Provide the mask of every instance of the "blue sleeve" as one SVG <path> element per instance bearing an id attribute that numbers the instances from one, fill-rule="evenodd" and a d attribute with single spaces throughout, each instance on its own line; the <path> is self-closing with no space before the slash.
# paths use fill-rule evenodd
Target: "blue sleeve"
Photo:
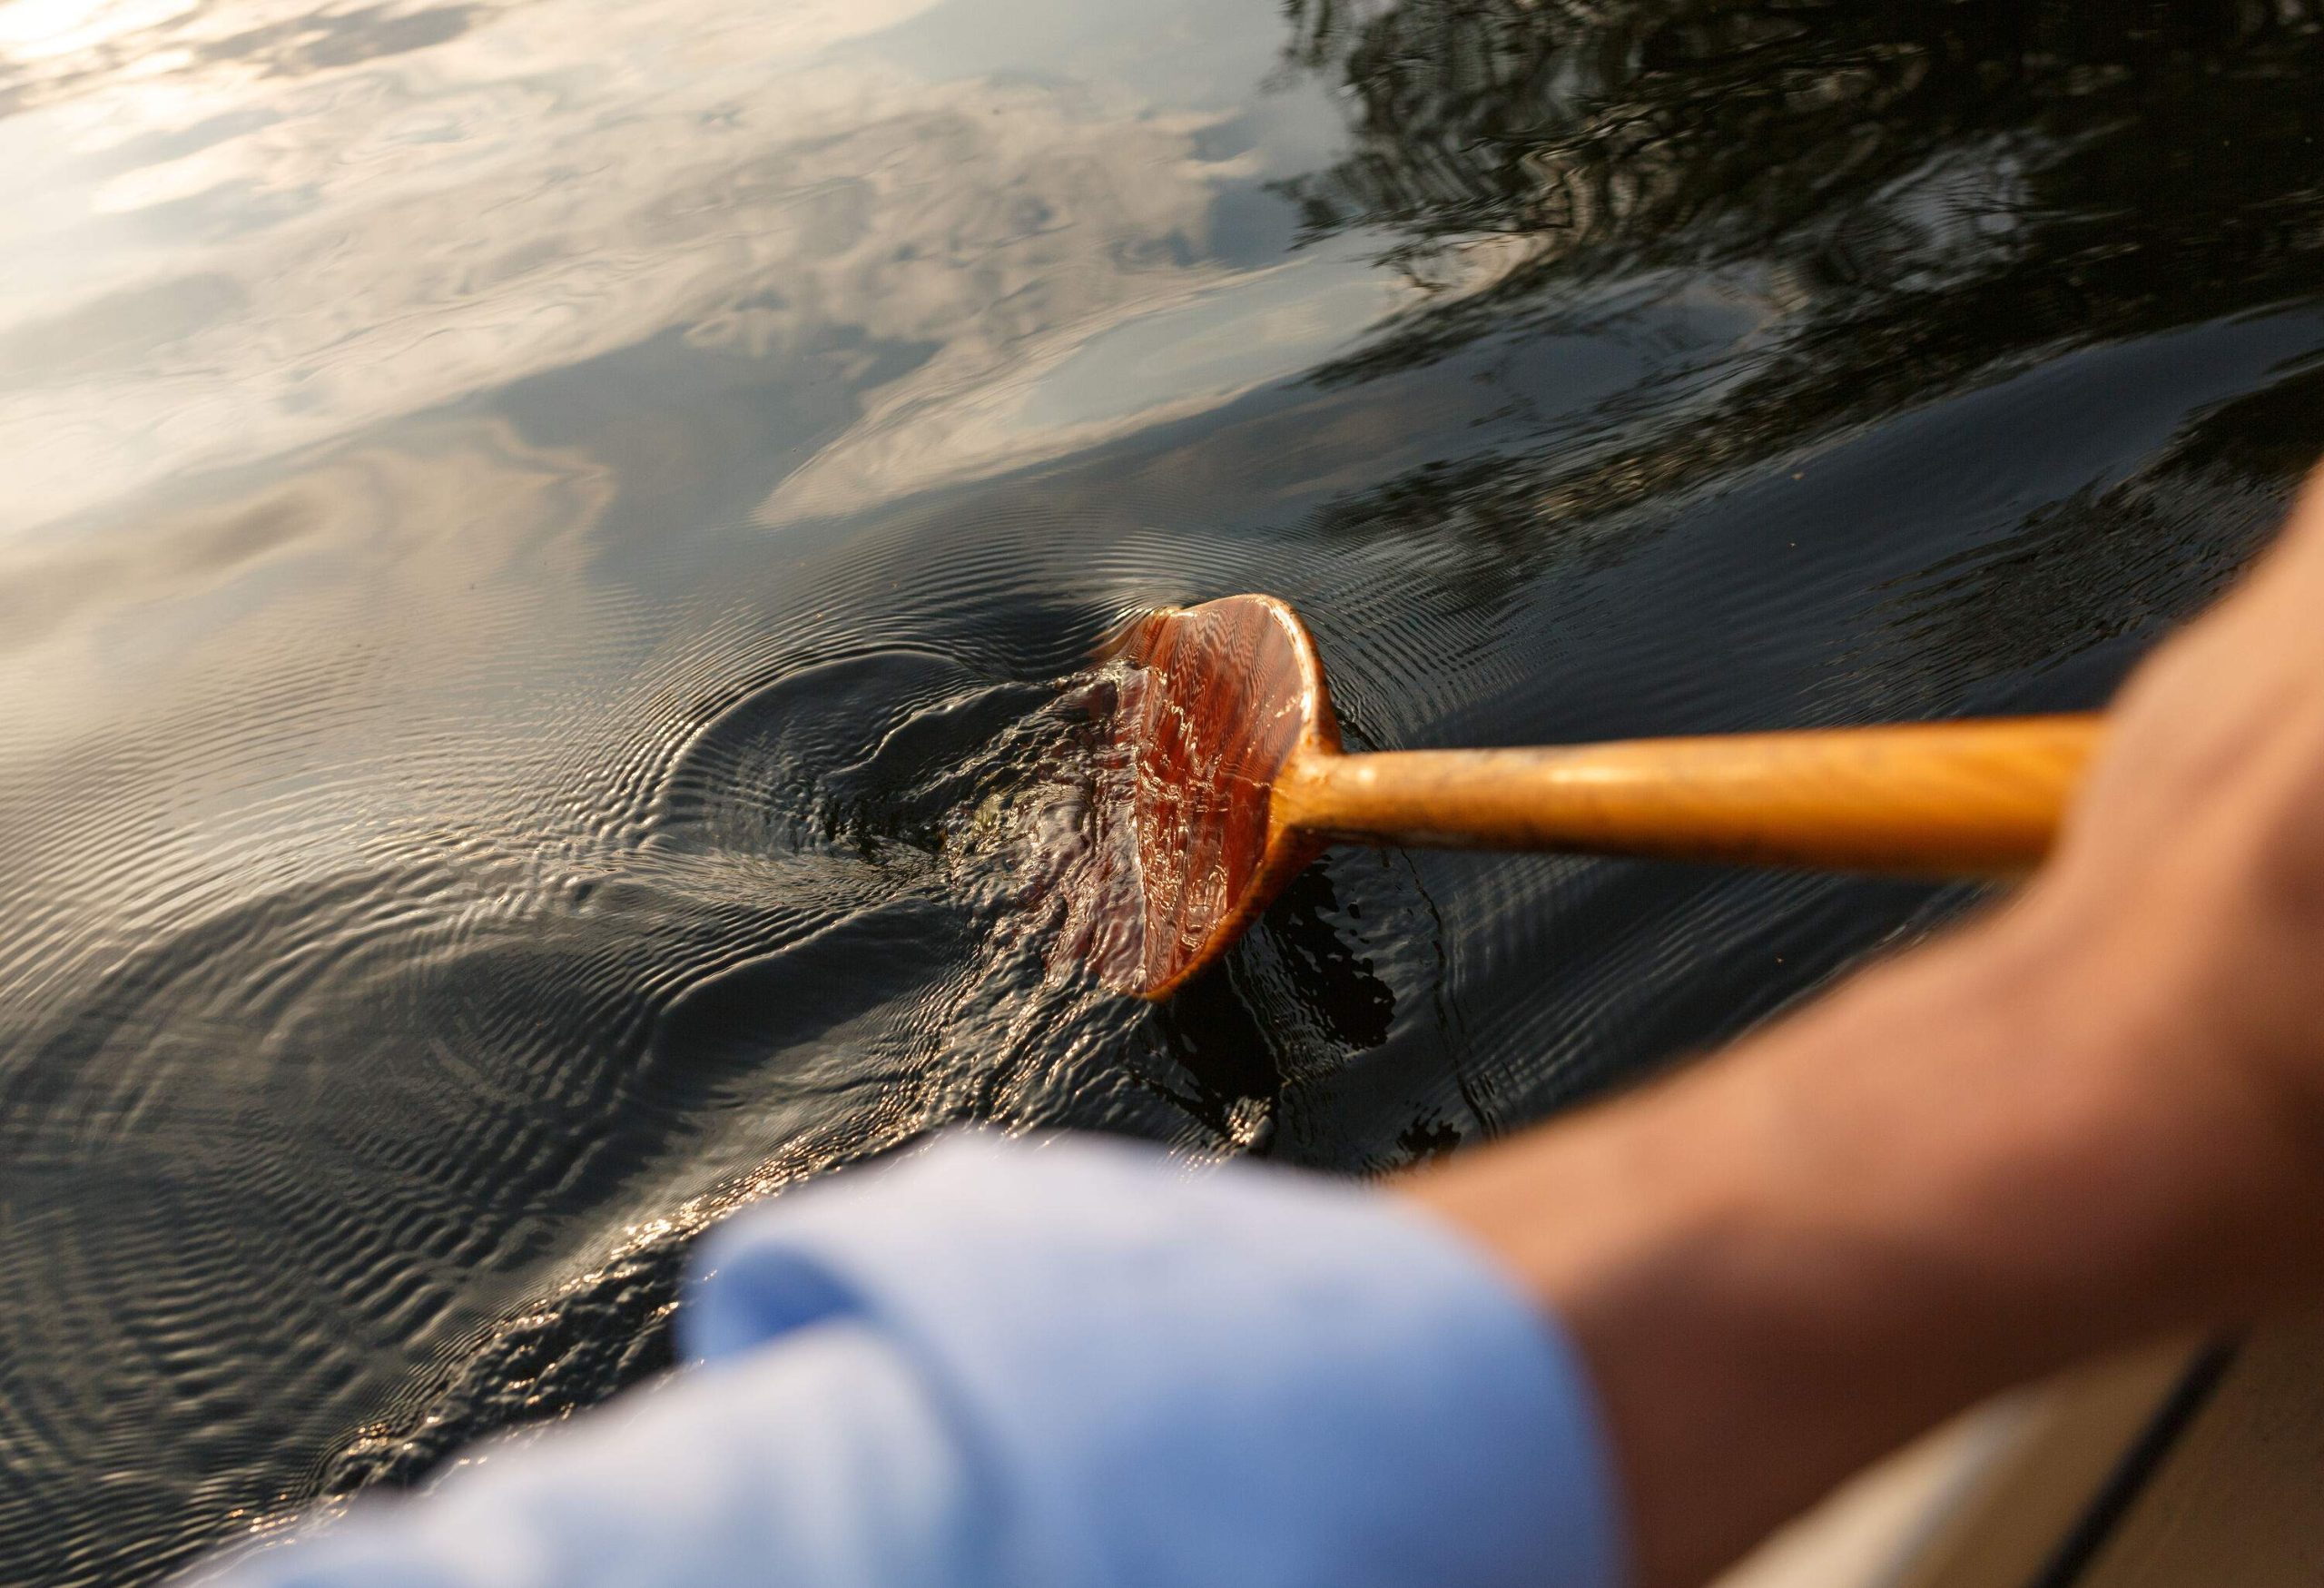
<path id="1" fill-rule="evenodd" d="M 358 1506 L 354 1517 L 244 1561 L 222 1580 L 237 1588 L 575 1588 L 781 1583 L 799 1588 L 1163 1588 L 1614 1587 L 1620 1579 L 1615 1506 L 1586 1382 L 1565 1341 L 1454 1235 L 1394 1197 L 1247 1164 L 1195 1170 L 1129 1144 L 1063 1138 L 1031 1144 L 960 1133 L 896 1163 L 834 1177 L 734 1218 L 706 1240 L 680 1317 L 681 1348 L 702 1364 L 532 1442 L 489 1447 L 421 1498 Z"/>

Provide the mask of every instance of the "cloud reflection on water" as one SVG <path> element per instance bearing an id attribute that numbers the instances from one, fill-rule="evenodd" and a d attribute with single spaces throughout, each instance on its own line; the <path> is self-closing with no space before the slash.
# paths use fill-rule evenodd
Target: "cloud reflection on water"
<path id="1" fill-rule="evenodd" d="M 1199 315 L 1238 272 L 1213 257 L 1212 232 L 1234 218 L 1221 200 L 1278 173 L 1252 120 L 1156 104 L 1123 75 L 941 76 L 909 32 L 932 0 L 826 0 L 779 6 L 683 0 L 596 8 L 585 28 L 557 6 L 370 7 L 315 16 L 298 0 L 68 15 L 15 0 L 14 41 L 0 54 L 0 96 L 33 106 L 0 122 L 0 454 L 11 474 L 15 534 L 192 471 L 241 466 L 679 330 L 694 344 L 801 366 L 793 379 L 845 382 L 870 415 L 869 439 L 823 461 L 824 483 L 793 492 L 820 505 L 883 490 L 945 452 L 950 474 L 1090 437 L 1093 412 L 1150 413 L 1296 370 L 1388 306 L 1378 291 L 1333 293 L 1334 324 L 1302 324 L 1275 357 L 1264 351 L 1280 325 L 1246 321 L 1232 367 L 1143 365 L 1149 387 L 1043 417 L 1036 382 L 1091 337 L 1158 310 Z M 1215 61 L 1253 61 L 1274 19 L 1214 5 Z M 870 347 L 920 350 L 907 374 L 874 380 L 826 350 L 842 329 Z M 1297 114 L 1278 107 L 1269 124 L 1298 143 Z"/>

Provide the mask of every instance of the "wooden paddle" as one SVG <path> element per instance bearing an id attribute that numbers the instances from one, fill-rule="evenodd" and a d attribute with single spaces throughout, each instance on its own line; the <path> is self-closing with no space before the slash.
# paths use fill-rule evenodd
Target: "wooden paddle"
<path id="1" fill-rule="evenodd" d="M 1344 755 L 1313 638 L 1290 607 L 1268 596 L 1241 596 L 1148 615 L 1122 633 L 1108 654 L 1124 667 L 1115 730 L 1123 772 L 1098 809 L 1101 852 L 1114 855 L 1100 909 L 1137 920 L 1085 921 L 1068 935 L 1109 986 L 1158 1000 L 1221 955 L 1284 885 L 1329 842 L 1557 850 L 1945 877 L 2008 877 L 2032 868 L 2048 849 L 2069 796 L 2102 732 L 2099 715 L 2062 715 L 1640 741 L 1554 748 Z"/>

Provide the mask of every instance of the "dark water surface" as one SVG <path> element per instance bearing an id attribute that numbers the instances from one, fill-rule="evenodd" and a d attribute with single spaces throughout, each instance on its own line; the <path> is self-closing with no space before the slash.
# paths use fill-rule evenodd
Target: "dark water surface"
<path id="1" fill-rule="evenodd" d="M 1897 885 L 1551 859 L 1341 852 L 1305 876 L 1224 972 L 1161 1011 L 1042 978 L 1043 867 L 1080 809 L 1087 729 L 1055 688 L 1108 626 L 1142 607 L 1263 587 L 1312 617 L 1355 745 L 1485 745 L 2087 705 L 2249 553 L 2324 437 L 2324 35 L 2301 0 L 2166 6 L 1579 0 L 0 0 L 0 1581 L 139 1583 L 320 1494 L 414 1477 L 475 1434 L 566 1411 L 660 1364 L 676 1256 L 720 1209 L 957 1118 L 1085 1127 L 1368 1172 L 1516 1126 L 1735 1029 L 1954 901 Z"/>

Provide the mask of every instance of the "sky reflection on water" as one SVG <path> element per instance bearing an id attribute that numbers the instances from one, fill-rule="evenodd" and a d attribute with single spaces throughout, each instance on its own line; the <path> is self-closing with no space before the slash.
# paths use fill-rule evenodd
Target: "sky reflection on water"
<path id="1" fill-rule="evenodd" d="M 483 5 L 329 13 L 260 0 L 117 15 L 14 0 L 0 135 L 9 270 L 0 294 L 0 365 L 8 372 L 0 429 L 18 485 L 17 532 L 192 469 L 245 465 L 665 335 L 785 366 L 793 384 L 828 385 L 872 409 L 868 428 L 925 427 L 948 395 L 1008 393 L 1098 330 L 1193 303 L 1240 274 L 1220 254 L 1281 270 L 1271 240 L 1219 235 L 1257 224 L 1252 191 L 1326 144 L 1333 113 L 1318 93 L 1270 94 L 1260 115 L 1237 114 L 1278 25 L 1253 7 L 1216 4 L 1076 41 L 1069 6 L 1020 5 L 1000 13 L 1003 35 L 1025 44 L 1004 79 L 961 45 L 962 25 L 929 0 L 852 0 L 752 7 L 699 1 L 614 6 Z M 1295 372 L 1315 354 L 1313 328 L 1269 360 L 1267 324 L 1248 321 L 1234 384 Z M 1145 409 L 1217 394 L 1216 375 L 1181 392 L 1151 363 Z M 1372 304 L 1345 302 L 1326 343 L 1359 331 Z M 1040 437 L 1009 433 L 986 446 L 1039 457 Z M 950 426 L 1025 427 L 970 413 Z M 1170 98 L 1196 79 L 1221 89 Z"/>

